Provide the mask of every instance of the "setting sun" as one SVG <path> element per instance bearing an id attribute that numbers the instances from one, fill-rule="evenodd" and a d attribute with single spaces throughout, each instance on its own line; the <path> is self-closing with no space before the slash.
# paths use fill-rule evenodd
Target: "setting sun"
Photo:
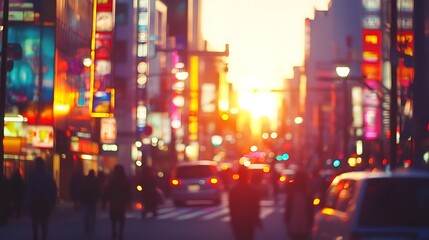
<path id="1" fill-rule="evenodd" d="M 262 117 L 266 117 L 270 119 L 271 124 L 276 124 L 278 105 L 280 100 L 278 95 L 268 92 L 239 92 L 239 98 L 238 103 L 240 108 L 247 111 L 251 114 L 252 122 L 251 121 L 252 128 L 252 132 L 255 134 L 260 132 L 260 122 L 259 122 Z M 277 126 L 271 125 L 271 129 L 275 129 Z"/>

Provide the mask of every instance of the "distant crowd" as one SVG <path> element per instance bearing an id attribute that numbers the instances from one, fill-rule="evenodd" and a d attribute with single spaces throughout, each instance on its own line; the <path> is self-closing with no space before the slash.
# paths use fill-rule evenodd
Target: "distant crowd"
<path id="1" fill-rule="evenodd" d="M 113 171 L 107 179 L 102 171 L 97 174 L 94 170 L 89 170 L 88 174 L 84 175 L 82 171 L 76 171 L 69 183 L 69 188 L 70 198 L 73 203 L 74 210 L 82 212 L 83 218 L 83 232 L 88 235 L 94 234 L 96 219 L 97 208 L 108 211 L 111 223 L 112 230 L 111 231 L 112 239 L 122 239 L 124 227 L 126 210 L 132 210 L 133 188 L 132 182 L 126 174 L 123 166 L 119 164 L 114 167 Z M 18 169 L 14 172 L 10 178 L 6 178 L 4 174 L 0 174 L 0 227 L 8 224 L 11 219 L 18 219 L 24 216 L 28 216 L 32 219 L 33 240 L 46 240 L 48 233 L 48 221 L 52 213 L 55 209 L 58 199 L 58 190 L 56 182 L 45 166 L 45 162 L 40 156 L 34 159 L 35 167 L 26 180 L 24 180 L 22 172 Z M 156 180 L 155 175 L 150 167 L 143 167 L 140 179 L 138 179 L 138 185 L 141 186 L 141 193 L 139 196 L 142 203 L 142 217 L 144 218 L 150 212 L 153 217 L 157 215 L 158 204 L 160 203 L 162 195 L 156 185 Z"/>

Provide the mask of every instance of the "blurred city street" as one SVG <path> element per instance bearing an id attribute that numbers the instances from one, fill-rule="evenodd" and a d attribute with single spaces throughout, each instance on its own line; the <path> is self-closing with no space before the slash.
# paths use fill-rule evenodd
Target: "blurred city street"
<path id="1" fill-rule="evenodd" d="M 145 220 L 141 218 L 140 212 L 134 210 L 127 213 L 127 217 L 125 225 L 124 236 L 124 240 L 143 239 L 155 239 L 159 240 L 172 239 L 177 240 L 184 239 L 233 240 L 232 234 L 229 223 L 229 212 L 225 200 L 220 206 L 204 205 L 195 205 L 177 208 L 173 207 L 170 201 L 168 200 L 159 210 L 159 214 L 157 218 L 153 218 L 149 215 Z M 109 221 L 107 211 L 99 211 L 98 214 L 95 233 L 92 237 L 84 234 L 81 212 L 74 211 L 71 202 L 61 202 L 58 205 L 51 219 L 48 234 L 48 239 L 63 240 L 89 239 L 94 240 L 101 240 L 110 239 L 111 230 Z M 264 226 L 263 230 L 257 230 L 255 240 L 261 240 L 268 239 L 275 240 L 286 239 L 286 235 L 281 216 L 283 209 L 281 200 L 276 205 L 273 200 L 263 200 L 261 203 L 261 216 Z M 20 220 L 12 219 L 8 225 L 0 226 L 0 235 L 2 240 L 24 240 L 32 238 L 31 223 L 29 216 L 24 216 Z"/>

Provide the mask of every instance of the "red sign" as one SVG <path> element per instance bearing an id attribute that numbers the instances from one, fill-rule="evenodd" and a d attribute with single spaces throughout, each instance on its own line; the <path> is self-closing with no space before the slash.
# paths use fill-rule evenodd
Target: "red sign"
<path id="1" fill-rule="evenodd" d="M 97 12 L 100 11 L 112 11 L 113 9 L 113 0 L 96 0 L 97 2 Z"/>

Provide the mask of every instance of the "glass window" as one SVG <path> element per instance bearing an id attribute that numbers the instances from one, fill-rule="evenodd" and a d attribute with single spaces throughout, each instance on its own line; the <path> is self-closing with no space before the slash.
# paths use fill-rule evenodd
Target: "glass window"
<path id="1" fill-rule="evenodd" d="M 369 180 L 365 193 L 359 220 L 360 225 L 364 226 L 385 227 L 405 226 L 410 227 L 429 227 L 429 179 L 409 178 L 396 178 L 394 179 L 373 179 Z"/>
<path id="2" fill-rule="evenodd" d="M 178 167 L 177 170 L 176 174 L 177 178 L 187 179 L 194 178 L 204 178 L 212 176 L 215 174 L 215 168 L 212 166 L 202 165 L 199 165 L 195 166 L 188 166 Z"/>
<path id="3" fill-rule="evenodd" d="M 355 187 L 355 182 L 350 180 L 342 180 L 337 183 L 338 184 L 333 185 L 328 189 L 325 207 L 332 208 L 341 211 L 345 211 L 348 209 L 350 200 L 353 196 L 353 194 Z"/>

